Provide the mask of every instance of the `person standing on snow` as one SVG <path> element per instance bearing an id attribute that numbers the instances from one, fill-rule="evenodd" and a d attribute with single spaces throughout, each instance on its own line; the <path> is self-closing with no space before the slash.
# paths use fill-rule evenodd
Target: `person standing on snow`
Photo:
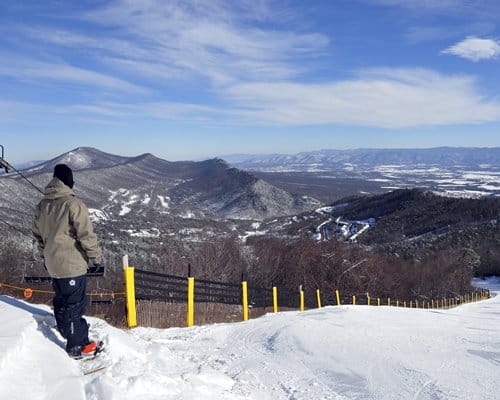
<path id="1" fill-rule="evenodd" d="M 72 170 L 66 164 L 57 164 L 54 169 L 53 178 L 45 189 L 43 198 L 37 206 L 33 233 L 38 242 L 39 252 L 43 258 L 45 267 L 52 278 L 52 283 L 55 294 L 53 301 L 54 313 L 58 330 L 67 341 L 66 350 L 71 357 L 75 358 L 95 354 L 98 344 L 89 340 L 88 333 L 88 324 L 83 317 L 88 301 L 86 294 L 87 268 L 90 261 L 95 267 L 100 267 L 101 261 L 101 253 L 87 208 L 82 201 L 76 198 L 72 189 L 74 184 Z"/>

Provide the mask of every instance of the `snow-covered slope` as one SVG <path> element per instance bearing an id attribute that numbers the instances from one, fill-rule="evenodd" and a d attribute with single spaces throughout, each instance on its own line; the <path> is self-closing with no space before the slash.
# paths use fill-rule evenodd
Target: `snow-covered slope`
<path id="1" fill-rule="evenodd" d="M 105 373 L 87 377 L 79 376 L 76 362 L 66 358 L 59 336 L 45 324 L 52 321 L 47 307 L 30 305 L 7 297 L 0 297 L 0 396 L 2 400 L 33 399 L 256 399 L 499 399 L 500 388 L 500 295 L 489 300 L 444 311 L 435 311 L 380 307 L 352 306 L 332 307 L 304 312 L 279 313 L 242 323 L 162 330 L 139 328 L 129 331 L 116 329 L 97 319 L 91 318 L 95 333 L 108 341 L 108 353 L 115 363 Z"/>

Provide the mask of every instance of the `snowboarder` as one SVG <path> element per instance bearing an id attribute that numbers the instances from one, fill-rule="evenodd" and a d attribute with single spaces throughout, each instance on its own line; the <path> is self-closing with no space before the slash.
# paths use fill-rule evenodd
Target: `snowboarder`
<path id="1" fill-rule="evenodd" d="M 53 300 L 54 312 L 58 330 L 67 341 L 66 350 L 71 357 L 76 358 L 96 354 L 98 343 L 89 340 L 88 333 L 89 326 L 83 317 L 88 301 L 86 294 L 87 269 L 90 261 L 96 268 L 101 266 L 101 253 L 87 208 L 83 202 L 76 198 L 72 189 L 74 184 L 72 169 L 64 164 L 57 164 L 54 169 L 53 178 L 45 189 L 43 198 L 37 206 L 33 233 L 38 242 L 39 252 L 43 259 L 45 267 L 52 278 L 55 295 Z"/>

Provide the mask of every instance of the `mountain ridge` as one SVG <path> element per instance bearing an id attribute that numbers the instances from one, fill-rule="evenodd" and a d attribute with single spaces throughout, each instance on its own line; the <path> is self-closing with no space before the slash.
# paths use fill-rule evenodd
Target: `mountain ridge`
<path id="1" fill-rule="evenodd" d="M 92 147 L 79 147 L 25 171 L 33 183 L 42 189 L 51 178 L 54 165 L 65 162 L 74 170 L 75 184 L 75 193 L 85 201 L 89 207 L 104 211 L 113 218 L 122 219 L 129 213 L 140 215 L 151 213 L 169 214 L 171 218 L 189 215 L 199 218 L 218 219 L 255 219 L 259 220 L 270 217 L 301 212 L 315 207 L 320 203 L 314 199 L 291 194 L 282 189 L 276 188 L 249 173 L 231 166 L 223 160 L 218 158 L 201 161 L 167 161 L 148 153 L 132 157 L 125 157 L 103 152 Z M 3 185 L 9 186 L 9 195 L 5 190 L 4 199 L 0 198 L 0 207 L 9 210 L 16 210 L 16 193 L 33 207 L 38 202 L 38 196 L 33 196 L 32 187 L 24 185 L 20 177 L 15 174 L 8 174 L 1 177 Z"/>
<path id="2" fill-rule="evenodd" d="M 297 171 L 322 170 L 326 171 L 341 168 L 348 164 L 365 165 L 380 165 L 393 163 L 416 164 L 422 163 L 432 165 L 461 165 L 476 165 L 500 162 L 500 147 L 444 147 L 421 148 L 395 148 L 391 149 L 375 148 L 362 148 L 342 150 L 328 149 L 290 154 L 251 155 L 239 155 L 233 157 L 235 166 L 249 170 L 266 171 Z"/>

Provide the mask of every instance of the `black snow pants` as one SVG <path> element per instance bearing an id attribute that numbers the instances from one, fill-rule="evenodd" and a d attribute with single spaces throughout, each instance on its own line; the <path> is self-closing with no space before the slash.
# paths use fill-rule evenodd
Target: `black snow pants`
<path id="1" fill-rule="evenodd" d="M 55 296 L 53 300 L 54 313 L 58 329 L 61 334 L 67 341 L 66 350 L 69 351 L 75 347 L 85 345 L 89 342 L 88 335 L 88 325 L 86 321 L 83 317 L 88 301 L 86 294 L 87 275 L 77 277 L 73 278 L 53 279 L 53 288 L 55 292 Z"/>

